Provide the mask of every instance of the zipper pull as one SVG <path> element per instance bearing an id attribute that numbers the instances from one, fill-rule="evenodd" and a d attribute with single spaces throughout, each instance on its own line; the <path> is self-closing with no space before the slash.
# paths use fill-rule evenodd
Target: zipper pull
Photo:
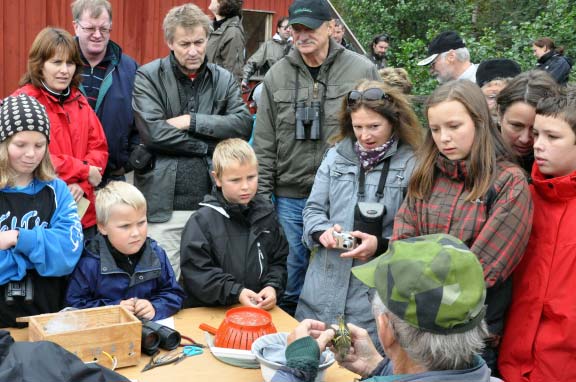
<path id="1" fill-rule="evenodd" d="M 315 81 L 313 85 L 313 98 L 316 99 L 318 98 L 318 94 L 319 90 L 318 82 Z"/>
<path id="2" fill-rule="evenodd" d="M 259 241 L 257 242 L 258 252 L 258 257 L 260 268 L 260 272 L 259 279 L 261 279 L 263 272 L 263 264 L 264 256 L 261 250 L 261 246 Z"/>

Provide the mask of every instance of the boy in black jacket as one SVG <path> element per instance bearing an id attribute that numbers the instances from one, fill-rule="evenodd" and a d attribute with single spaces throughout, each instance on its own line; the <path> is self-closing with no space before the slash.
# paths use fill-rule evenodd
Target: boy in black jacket
<path id="1" fill-rule="evenodd" d="M 217 188 L 213 194 L 206 196 L 199 210 L 191 216 L 184 229 L 181 242 L 181 266 L 183 282 L 188 298 L 185 304 L 187 307 L 210 306 L 226 306 L 239 303 L 243 305 L 271 309 L 277 304 L 277 298 L 282 295 L 286 281 L 286 260 L 288 252 L 288 244 L 277 218 L 273 205 L 267 200 L 256 194 L 258 182 L 258 164 L 253 149 L 242 139 L 229 139 L 219 143 L 214 151 L 212 172 Z"/>

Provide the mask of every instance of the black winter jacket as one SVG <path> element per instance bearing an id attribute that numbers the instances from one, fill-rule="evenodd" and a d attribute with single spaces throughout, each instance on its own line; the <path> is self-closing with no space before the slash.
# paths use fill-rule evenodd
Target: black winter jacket
<path id="1" fill-rule="evenodd" d="M 84 364 L 77 356 L 66 350 L 59 345 L 49 341 L 29 342 L 15 342 L 8 331 L 0 330 L 0 381 L 13 382 L 127 382 L 131 380 L 115 372 L 95 364 Z"/>
<path id="2" fill-rule="evenodd" d="M 194 96 L 182 102 L 179 89 L 179 74 L 172 53 L 167 57 L 153 61 L 139 68 L 136 75 L 133 98 L 134 116 L 141 140 L 148 150 L 155 154 L 155 165 L 152 171 L 145 173 L 134 173 L 134 183 L 147 199 L 147 216 L 149 222 L 158 223 L 169 221 L 173 211 L 177 169 L 179 160 L 185 158 L 190 158 L 195 162 L 199 178 L 209 173 L 207 160 L 218 142 L 228 138 L 250 138 L 253 120 L 242 99 L 239 86 L 230 72 L 216 65 L 205 62 L 199 70 L 198 75 L 191 85 Z M 189 112 L 191 120 L 189 130 L 184 130 L 173 127 L 165 120 L 185 114 Z M 209 186 L 197 192 L 199 200 L 211 190 Z"/>
<path id="3" fill-rule="evenodd" d="M 220 191 L 216 191 L 213 195 L 207 195 L 197 212 L 191 216 L 182 233 L 181 250 L 181 267 L 184 287 L 189 299 L 185 302 L 185 307 L 212 306 L 229 306 L 239 302 L 238 298 L 243 288 L 247 288 L 257 293 L 266 286 L 273 286 L 279 299 L 285 287 L 287 275 L 286 260 L 288 253 L 288 244 L 271 203 L 258 195 L 246 206 L 226 203 Z"/>
<path id="4" fill-rule="evenodd" d="M 562 85 L 566 85 L 569 79 L 569 75 L 572 65 L 572 61 L 568 57 L 561 55 L 554 51 L 549 51 L 541 57 L 538 60 L 536 67 L 536 69 L 544 70 L 550 74 L 558 84 Z"/>

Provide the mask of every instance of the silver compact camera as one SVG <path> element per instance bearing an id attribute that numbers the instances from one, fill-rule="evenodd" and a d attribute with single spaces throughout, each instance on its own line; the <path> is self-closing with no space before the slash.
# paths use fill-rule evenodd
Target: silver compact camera
<path id="1" fill-rule="evenodd" d="M 336 241 L 336 248 L 344 249 L 345 250 L 349 250 L 354 249 L 357 245 L 357 239 L 349 233 L 348 232 L 344 232 L 338 233 L 340 232 L 333 231 L 332 236 L 333 234 L 333 237 Z"/>

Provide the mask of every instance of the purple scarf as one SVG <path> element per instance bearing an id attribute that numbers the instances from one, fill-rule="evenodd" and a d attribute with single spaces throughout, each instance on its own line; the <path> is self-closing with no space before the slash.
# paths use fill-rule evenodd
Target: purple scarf
<path id="1" fill-rule="evenodd" d="M 356 141 L 354 144 L 354 150 L 358 157 L 360 161 L 361 165 L 365 172 L 370 170 L 383 160 L 388 150 L 396 140 L 396 136 L 392 136 L 389 140 L 382 145 L 377 147 L 373 149 L 365 149 Z"/>

